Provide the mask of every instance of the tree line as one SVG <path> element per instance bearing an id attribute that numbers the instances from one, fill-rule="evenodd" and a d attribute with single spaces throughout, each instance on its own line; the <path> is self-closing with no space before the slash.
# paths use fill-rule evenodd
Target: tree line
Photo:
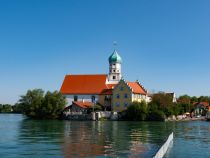
<path id="1" fill-rule="evenodd" d="M 183 114 L 187 112 L 191 113 L 195 108 L 195 102 L 206 102 L 210 103 L 210 96 L 191 97 L 187 95 L 183 95 L 177 98 L 177 102 L 174 103 L 172 97 L 163 93 L 156 93 L 158 94 L 153 94 L 151 102 L 147 104 L 144 102 L 138 103 L 140 102 L 133 102 L 127 109 L 124 113 L 126 119 L 131 120 L 142 120 L 142 121 L 146 120 L 155 121 L 153 120 L 159 121 L 163 120 L 167 117 L 174 115 L 176 116 Z M 22 113 L 31 118 L 46 119 L 58 118 L 61 116 L 66 104 L 66 99 L 59 91 L 49 92 L 49 91 L 45 93 L 42 89 L 35 89 L 33 90 L 28 90 L 26 94 L 20 97 L 19 101 L 15 105 L 3 104 L 5 105 L 0 104 L 0 113 L 5 113 L 9 112 L 18 113 Z"/>
<path id="2" fill-rule="evenodd" d="M 0 104 L 0 113 L 22 113 L 22 110 L 18 104 L 13 105 L 9 104 Z"/>
<path id="3" fill-rule="evenodd" d="M 168 95 L 165 93 L 157 93 L 152 96 L 152 98 L 151 102 L 147 104 L 144 101 L 140 103 L 138 102 L 134 102 L 129 106 L 125 112 L 125 119 L 132 120 L 138 120 L 143 121 L 147 120 L 152 121 L 161 121 L 166 120 L 164 119 L 173 115 L 178 116 L 176 115 L 181 115 L 185 113 L 191 113 L 194 111 L 196 104 L 194 103 L 205 102 L 210 103 L 210 97 L 206 96 L 194 97 L 196 96 L 191 97 L 187 95 L 183 95 L 179 97 L 175 103 L 172 101 L 172 97 Z"/>
<path id="4" fill-rule="evenodd" d="M 33 90 L 28 90 L 26 94 L 20 97 L 19 102 L 14 105 L 5 104 L 5 105 L 0 104 L 0 113 L 21 113 L 31 118 L 42 119 L 50 119 L 59 118 L 66 104 L 66 100 L 64 96 L 59 92 L 55 91 L 53 92 L 49 92 L 49 91 L 45 93 L 42 89 L 35 89 Z"/>

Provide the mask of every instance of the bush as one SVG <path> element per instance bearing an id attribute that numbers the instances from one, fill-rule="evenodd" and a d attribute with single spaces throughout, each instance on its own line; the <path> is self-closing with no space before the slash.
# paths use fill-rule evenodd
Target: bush
<path id="1" fill-rule="evenodd" d="M 142 121 L 146 120 L 147 116 L 147 104 L 144 102 L 138 103 L 140 102 L 134 102 L 129 106 L 128 107 L 126 111 L 126 116 L 129 120 Z"/>
<path id="2" fill-rule="evenodd" d="M 151 111 L 148 116 L 148 120 L 153 121 L 164 121 L 165 119 L 165 115 L 163 111 L 157 110 L 153 110 L 155 111 Z"/>
<path id="3" fill-rule="evenodd" d="M 28 90 L 25 96 L 21 96 L 21 98 L 19 101 L 19 102 L 23 109 L 22 109 L 24 114 L 29 117 L 34 118 L 42 119 L 47 118 L 47 119 L 52 118 L 58 118 L 61 114 L 62 110 L 63 110 L 66 103 L 66 100 L 64 96 L 60 93 L 56 91 L 51 93 L 52 92 L 46 92 L 48 93 L 44 94 L 44 91 L 40 89 L 37 89 L 33 90 Z"/>

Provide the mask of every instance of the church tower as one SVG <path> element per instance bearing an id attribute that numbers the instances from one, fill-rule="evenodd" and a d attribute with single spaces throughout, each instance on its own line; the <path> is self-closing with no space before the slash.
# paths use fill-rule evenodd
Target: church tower
<path id="1" fill-rule="evenodd" d="M 114 52 L 112 54 L 109 58 L 109 69 L 108 82 L 111 83 L 115 84 L 119 82 L 120 81 L 122 77 L 121 70 L 121 66 L 122 60 L 120 56 L 115 49 Z"/>

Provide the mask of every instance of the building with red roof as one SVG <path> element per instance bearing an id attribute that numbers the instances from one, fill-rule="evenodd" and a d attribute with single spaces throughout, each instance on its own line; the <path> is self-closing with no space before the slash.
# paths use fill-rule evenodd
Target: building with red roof
<path id="1" fill-rule="evenodd" d="M 138 81 L 134 82 L 128 82 L 122 79 L 121 68 L 122 59 L 115 50 L 109 58 L 109 74 L 97 74 L 75 75 L 66 75 L 60 90 L 61 93 L 66 96 L 68 102 L 68 106 L 72 105 L 77 106 L 80 108 L 87 108 L 79 105 L 86 103 L 100 104 L 107 110 L 121 111 L 125 109 L 131 102 L 136 101 L 141 101 L 147 99 L 147 91 Z M 118 98 L 118 95 L 125 97 Z"/>

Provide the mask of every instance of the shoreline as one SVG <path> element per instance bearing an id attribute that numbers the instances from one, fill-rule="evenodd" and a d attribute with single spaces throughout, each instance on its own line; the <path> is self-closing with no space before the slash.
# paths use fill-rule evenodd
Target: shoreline
<path id="1" fill-rule="evenodd" d="M 182 122 L 187 121 L 206 121 L 208 120 L 204 117 L 206 116 L 202 116 L 198 118 L 196 117 L 191 117 L 193 118 L 189 117 L 184 118 L 180 119 L 175 118 L 177 119 L 174 119 L 168 118 L 164 121 L 168 122 L 172 122 L 174 121 L 178 122 L 180 122 L 184 121 Z"/>

